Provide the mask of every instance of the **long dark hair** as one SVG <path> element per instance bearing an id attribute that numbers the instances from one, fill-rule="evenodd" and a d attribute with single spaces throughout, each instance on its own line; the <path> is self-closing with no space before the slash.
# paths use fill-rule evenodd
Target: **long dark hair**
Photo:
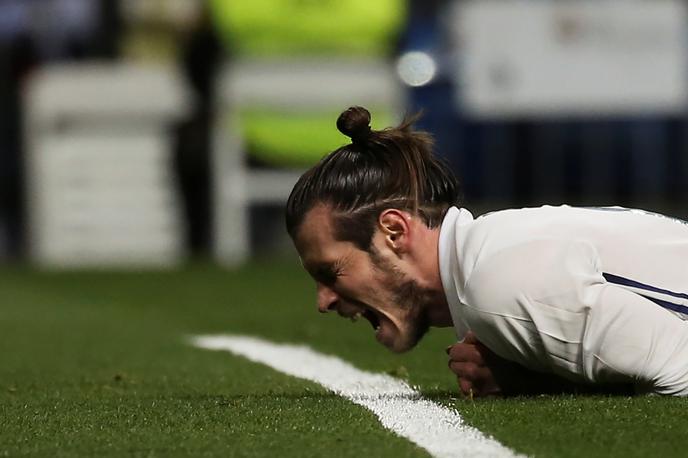
<path id="1" fill-rule="evenodd" d="M 336 240 L 353 242 L 360 249 L 369 251 L 378 216 L 384 210 L 390 208 L 403 209 L 419 216 L 427 226 L 433 228 L 439 226 L 448 208 L 461 202 L 461 190 L 458 181 L 447 165 L 433 155 L 433 139 L 428 133 L 413 130 L 411 126 L 417 117 L 406 118 L 399 126 L 376 131 L 370 128 L 370 113 L 364 107 L 354 106 L 344 111 L 337 120 L 337 128 L 352 140 L 351 144 L 339 148 L 327 155 L 300 177 L 289 197 L 286 209 L 286 223 L 289 234 L 294 240 L 307 212 L 320 203 L 331 207 Z"/>

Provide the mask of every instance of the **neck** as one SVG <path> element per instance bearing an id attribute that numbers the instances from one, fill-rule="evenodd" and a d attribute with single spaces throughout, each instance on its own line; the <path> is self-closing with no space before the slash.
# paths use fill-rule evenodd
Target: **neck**
<path id="1" fill-rule="evenodd" d="M 424 231 L 420 241 L 417 259 L 420 272 L 420 277 L 424 287 L 429 292 L 430 300 L 427 307 L 428 317 L 430 325 L 436 327 L 448 327 L 453 326 L 450 310 L 442 284 L 440 273 L 438 248 L 439 244 L 440 227 L 432 229 L 428 228 Z"/>

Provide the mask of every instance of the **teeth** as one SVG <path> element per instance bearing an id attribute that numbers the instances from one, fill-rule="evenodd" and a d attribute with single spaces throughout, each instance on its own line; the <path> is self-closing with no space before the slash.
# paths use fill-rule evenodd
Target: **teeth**
<path id="1" fill-rule="evenodd" d="M 358 320 L 362 315 L 362 313 L 361 312 L 357 312 L 356 314 L 350 317 L 351 321 L 354 322 L 358 321 Z"/>

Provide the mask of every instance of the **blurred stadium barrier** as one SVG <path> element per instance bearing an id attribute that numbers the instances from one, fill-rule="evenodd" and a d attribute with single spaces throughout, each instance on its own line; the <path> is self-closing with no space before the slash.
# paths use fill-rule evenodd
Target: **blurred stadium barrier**
<path id="1" fill-rule="evenodd" d="M 685 2 L 675 0 L 543 2 L 534 0 L 415 2 L 440 11 L 438 22 L 407 34 L 417 39 L 395 63 L 389 59 L 410 3 L 399 0 L 295 3 L 291 0 L 257 0 L 247 3 L 209 0 L 213 22 L 230 54 L 229 64 L 220 76 L 213 144 L 213 254 L 220 263 L 235 266 L 251 256 L 250 225 L 272 227 L 249 219 L 248 208 L 263 206 L 275 211 L 283 204 L 301 169 L 347 140 L 334 130 L 335 116 L 348 105 L 359 104 L 372 108 L 374 128 L 394 123 L 389 114 L 424 108 L 427 112 L 420 125 L 436 134 L 439 146 L 463 178 L 470 204 L 482 208 L 549 203 L 648 205 L 683 202 L 688 195 L 688 125 L 685 114 L 688 101 L 688 21 Z M 175 70 L 93 64 L 46 68 L 34 77 L 27 94 L 27 171 L 29 248 L 32 258 L 46 265 L 172 264 L 184 257 L 183 230 L 169 168 L 171 162 L 166 125 L 190 106 Z M 424 78 L 408 78 L 402 64 L 409 55 L 422 56 L 408 67 Z M 190 4 L 180 0 L 172 8 L 183 22 Z M 154 34 L 159 15 L 151 8 L 147 32 Z M 145 33 L 139 44 L 147 49 L 153 45 Z M 143 2 L 126 1 L 133 9 L 146 9 Z M 156 0 L 148 3 L 167 8 L 172 3 Z"/>
<path id="2" fill-rule="evenodd" d="M 684 113 L 688 107 L 688 17 L 686 3 L 680 0 L 622 1 L 579 0 L 575 2 L 543 2 L 528 0 L 455 3 L 452 32 L 460 45 L 462 57 L 455 73 L 459 87 L 459 103 L 468 116 L 487 118 L 552 118 L 572 116 L 586 118 L 649 115 L 674 115 Z"/>
<path id="3" fill-rule="evenodd" d="M 183 254 L 183 231 L 170 171 L 171 163 L 168 124 L 186 110 L 189 102 L 176 72 L 168 68 L 123 64 L 70 64 L 45 67 L 32 78 L 25 97 L 27 153 L 26 165 L 29 254 L 33 261 L 46 266 L 156 266 L 176 264 Z"/>
<path id="4" fill-rule="evenodd" d="M 409 89 L 415 105 L 428 109 L 427 128 L 435 132 L 441 148 L 461 176 L 470 202 L 488 208 L 563 202 L 588 205 L 613 204 L 648 207 L 680 212 L 688 195 L 688 117 L 688 6 L 683 0 L 585 0 L 565 2 L 546 2 L 530 0 L 496 0 L 487 2 L 447 1 L 437 27 L 442 29 L 429 54 L 437 58 L 438 76 L 423 87 Z"/>

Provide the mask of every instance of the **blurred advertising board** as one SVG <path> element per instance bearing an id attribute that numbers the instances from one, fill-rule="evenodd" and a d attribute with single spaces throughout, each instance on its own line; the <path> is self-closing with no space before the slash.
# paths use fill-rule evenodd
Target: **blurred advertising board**
<path id="1" fill-rule="evenodd" d="M 548 2 L 527 0 L 456 1 L 451 15 L 453 36 L 460 54 L 455 75 L 458 80 L 458 101 L 463 112 L 470 116 L 487 117 L 609 116 L 643 114 L 676 114 L 686 110 L 688 99 L 688 16 L 686 3 L 680 0 L 569 0 Z"/>

